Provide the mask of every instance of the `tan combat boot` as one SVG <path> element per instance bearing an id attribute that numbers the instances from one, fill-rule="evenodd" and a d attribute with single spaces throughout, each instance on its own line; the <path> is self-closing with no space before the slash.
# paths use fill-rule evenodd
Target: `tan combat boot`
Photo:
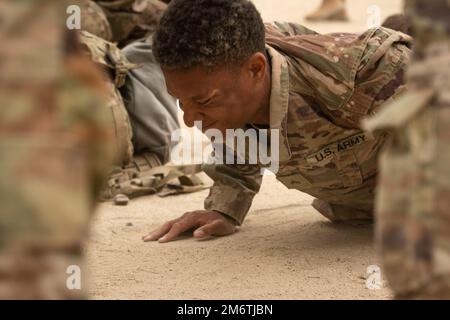
<path id="1" fill-rule="evenodd" d="M 349 21 L 348 16 L 346 10 L 345 4 L 345 0 L 323 0 L 321 6 L 314 12 L 306 16 L 305 19 L 309 21 Z"/>

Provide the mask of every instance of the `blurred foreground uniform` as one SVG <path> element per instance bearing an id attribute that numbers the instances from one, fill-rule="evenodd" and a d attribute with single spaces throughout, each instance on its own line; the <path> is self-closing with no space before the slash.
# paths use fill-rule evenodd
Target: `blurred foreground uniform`
<path id="1" fill-rule="evenodd" d="M 105 92 L 103 76 L 90 61 L 78 53 L 76 33 L 67 31 L 65 25 L 67 3 L 63 1 L 23 1 L 9 0 L 0 2 L 0 105 L 0 299 L 40 299 L 79 298 L 84 297 L 83 289 L 86 284 L 81 277 L 81 290 L 69 290 L 66 283 L 70 275 L 66 273 L 70 265 L 80 266 L 81 260 L 80 246 L 94 208 L 94 203 L 112 158 L 110 146 L 111 131 L 105 113 L 103 92 Z"/>
<path id="2" fill-rule="evenodd" d="M 377 197 L 377 243 L 382 255 L 386 277 L 398 298 L 415 298 L 450 299 L 450 3 L 445 0 L 407 0 L 405 10 L 412 23 L 412 29 L 416 40 L 414 61 L 408 72 L 409 91 L 377 116 L 366 123 L 366 127 L 371 130 L 391 130 L 392 140 L 383 151 L 380 161 L 380 171 L 379 191 Z"/>

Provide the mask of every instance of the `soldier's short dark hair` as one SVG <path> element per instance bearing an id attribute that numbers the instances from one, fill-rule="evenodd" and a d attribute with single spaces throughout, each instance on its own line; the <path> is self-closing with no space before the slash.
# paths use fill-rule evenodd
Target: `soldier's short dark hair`
<path id="1" fill-rule="evenodd" d="M 386 27 L 407 34 L 411 36 L 412 34 L 412 26 L 411 22 L 409 18 L 403 14 L 395 14 L 386 18 L 384 22 L 382 24 L 383 27 Z"/>
<path id="2" fill-rule="evenodd" d="M 242 62 L 256 52 L 265 52 L 265 30 L 262 18 L 252 2 L 247 0 L 172 0 L 162 18 L 153 39 L 153 51 L 158 62 L 164 67 L 170 69 L 184 69 L 200 65 L 209 68 L 225 65 L 231 65 Z"/>

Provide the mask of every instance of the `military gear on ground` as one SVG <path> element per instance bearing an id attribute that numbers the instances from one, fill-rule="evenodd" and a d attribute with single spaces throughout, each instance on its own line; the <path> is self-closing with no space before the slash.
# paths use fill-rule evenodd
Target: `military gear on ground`
<path id="1" fill-rule="evenodd" d="M 322 35 L 294 23 L 276 23 L 266 25 L 266 36 L 267 50 L 271 65 L 270 130 L 279 130 L 279 169 L 276 173 L 277 179 L 289 188 L 300 190 L 326 202 L 332 206 L 344 206 L 359 215 L 362 210 L 371 216 L 373 210 L 379 151 L 385 140 L 386 133 L 367 134 L 360 128 L 360 121 L 364 116 L 378 112 L 387 100 L 392 99 L 403 90 L 403 73 L 409 59 L 412 39 L 405 34 L 384 28 L 373 28 L 361 34 L 339 33 Z M 242 223 L 251 205 L 254 195 L 259 191 L 262 180 L 260 164 L 223 164 L 217 165 L 205 165 L 204 169 L 215 182 L 205 202 L 205 208 L 221 212 Z"/>
<path id="2" fill-rule="evenodd" d="M 166 196 L 181 193 L 187 193 L 199 191 L 210 187 L 209 183 L 206 179 L 202 179 L 197 173 L 201 172 L 201 165 L 158 165 L 158 158 L 153 154 L 149 153 L 145 153 L 134 157 L 132 163 L 124 167 L 116 167 L 110 175 L 106 186 L 100 198 L 105 201 L 112 199 L 116 202 L 117 195 L 125 196 L 131 199 L 132 198 L 159 193 L 160 196 Z"/>
<path id="3" fill-rule="evenodd" d="M 365 123 L 366 128 L 376 132 L 380 130 L 389 131 L 392 137 L 380 156 L 380 170 L 379 189 L 377 195 L 377 217 L 376 238 L 377 246 L 383 259 L 384 273 L 397 298 L 432 299 L 450 299 L 450 122 L 450 3 L 444 0 L 406 0 L 405 12 L 412 24 L 412 31 L 416 40 L 414 56 L 415 58 L 408 71 L 408 83 L 409 91 L 388 106 L 374 118 Z"/>
<path id="4" fill-rule="evenodd" d="M 128 204 L 130 199 L 129 198 L 129 197 L 123 194 L 118 194 L 114 196 L 113 200 L 115 205 L 119 205 L 124 206 Z"/>
<path id="5" fill-rule="evenodd" d="M 2 113 L 0 123 L 0 299 L 59 299 L 84 297 L 84 290 L 71 290 L 67 285 L 69 265 L 81 266 L 81 255 L 80 244 L 85 235 L 99 189 L 112 158 L 110 144 L 111 128 L 105 119 L 104 96 L 105 89 L 100 72 L 91 61 L 77 52 L 66 51 L 77 46 L 75 33 L 67 31 L 65 21 L 68 1 L 27 1 L 5 0 L 0 2 L 0 18 L 2 25 L 0 32 L 0 109 Z M 75 0 L 69 4 L 78 4 Z"/>

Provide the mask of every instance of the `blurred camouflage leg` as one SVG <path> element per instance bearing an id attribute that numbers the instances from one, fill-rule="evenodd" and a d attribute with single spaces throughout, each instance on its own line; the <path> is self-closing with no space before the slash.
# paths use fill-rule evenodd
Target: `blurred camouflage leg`
<path id="1" fill-rule="evenodd" d="M 450 138 L 450 104 L 438 106 L 431 100 L 425 100 L 422 110 L 409 121 L 403 130 L 395 134 L 391 144 L 380 159 L 381 172 L 379 193 L 377 201 L 377 212 L 378 216 L 377 235 L 378 243 L 387 277 L 398 298 L 443 298 L 448 298 L 450 294 L 450 183 L 450 153 L 448 149 Z"/>
<path id="2" fill-rule="evenodd" d="M 408 72 L 408 91 L 374 117 L 366 122 L 366 128 L 370 130 L 389 130 L 392 139 L 386 146 L 380 158 L 380 174 L 376 205 L 377 220 L 376 233 L 377 245 L 383 259 L 384 271 L 395 294 L 398 299 L 450 299 L 450 128 L 450 67 L 450 24 L 448 18 L 450 4 L 444 0 L 408 0 L 406 4 L 405 11 L 412 24 L 412 31 L 416 40 L 414 60 Z"/>
<path id="3" fill-rule="evenodd" d="M 102 75 L 92 62 L 81 53 L 76 33 L 68 31 L 65 27 L 66 10 L 68 3 L 64 1 L 11 1 L 0 1 L 0 19 L 3 24 L 0 30 L 0 70 L 0 108 L 3 112 L 0 121 L 0 298 L 43 299 L 81 298 L 85 296 L 83 290 L 71 290 L 66 286 L 69 275 L 65 272 L 70 265 L 80 266 L 81 256 L 80 243 L 84 239 L 97 195 L 112 158 L 110 145 L 112 133 L 106 118 L 104 103 L 105 89 Z"/>
<path id="4" fill-rule="evenodd" d="M 71 265 L 84 270 L 82 263 L 81 253 L 76 251 L 72 253 L 68 250 L 53 251 L 51 250 L 44 250 L 42 251 L 29 251 L 5 253 L 0 254 L 0 298 L 9 300 L 16 299 L 34 300 L 51 299 L 83 299 L 87 298 L 84 283 L 80 281 L 80 288 L 68 285 L 70 274 L 67 273 Z"/>

